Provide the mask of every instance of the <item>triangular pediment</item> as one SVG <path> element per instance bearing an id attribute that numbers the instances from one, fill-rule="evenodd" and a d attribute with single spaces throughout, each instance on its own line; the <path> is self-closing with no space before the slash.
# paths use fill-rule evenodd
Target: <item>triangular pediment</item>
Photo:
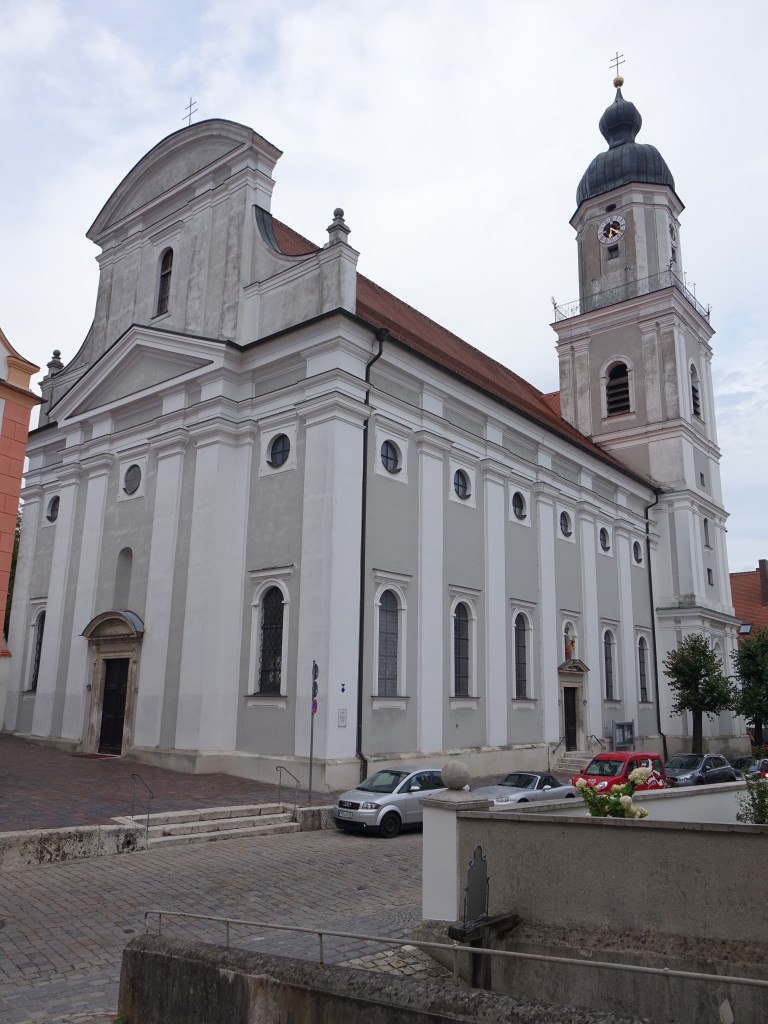
<path id="1" fill-rule="evenodd" d="M 576 658 L 569 658 L 558 666 L 558 672 L 562 674 L 583 675 L 589 672 L 588 666 L 580 659 Z"/>
<path id="2" fill-rule="evenodd" d="M 77 383 L 52 409 L 52 416 L 60 422 L 112 407 L 120 406 L 161 393 L 171 386 L 221 361 L 224 347 L 219 342 L 182 335 L 171 335 L 133 326 Z"/>

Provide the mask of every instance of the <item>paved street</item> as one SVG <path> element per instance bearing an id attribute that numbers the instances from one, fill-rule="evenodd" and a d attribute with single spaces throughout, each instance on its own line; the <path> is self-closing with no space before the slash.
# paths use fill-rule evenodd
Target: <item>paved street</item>
<path id="1" fill-rule="evenodd" d="M 404 834 L 392 841 L 338 833 L 334 830 L 172 847 L 0 873 L 0 1023 L 5 1024 L 109 1024 L 116 1011 L 121 952 L 127 941 L 144 929 L 144 910 L 160 908 L 404 938 L 420 917 L 421 879 L 421 833 Z M 0 831 L 100 823 L 130 811 L 132 771 L 138 771 L 155 792 L 152 811 L 276 800 L 277 787 L 221 775 L 191 775 L 145 766 L 119 758 L 83 758 L 0 735 Z M 246 948 L 315 958 L 318 945 L 314 937 L 249 928 L 233 928 L 231 942 Z M 327 938 L 324 956 L 333 963 L 384 954 L 381 947 Z M 224 926 L 186 923 L 164 923 L 164 933 L 223 943 Z M 330 796 L 316 794 L 315 804 L 331 802 Z M 299 792 L 299 803 L 306 803 L 306 792 Z"/>

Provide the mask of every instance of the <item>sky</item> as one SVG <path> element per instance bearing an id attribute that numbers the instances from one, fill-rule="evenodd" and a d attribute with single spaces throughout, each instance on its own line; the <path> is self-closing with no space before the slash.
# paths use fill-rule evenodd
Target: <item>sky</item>
<path id="1" fill-rule="evenodd" d="M 549 393 L 559 387 L 552 306 L 578 298 L 575 236 L 570 223 L 578 181 L 594 156 L 606 147 L 596 125 L 614 96 L 612 56 L 623 55 L 624 96 L 636 104 L 644 120 L 638 141 L 654 144 L 664 156 L 686 208 L 681 218 L 680 247 L 688 285 L 712 311 L 715 396 L 731 571 L 751 570 L 767 555 L 768 346 L 765 336 L 768 144 L 762 68 L 768 48 L 768 7 L 763 0 L 652 0 L 608 6 L 566 0 L 153 0 L 0 0 L 0 325 L 14 348 L 44 369 L 56 347 L 68 363 L 86 335 L 95 307 L 98 249 L 84 235 L 119 182 L 151 147 L 181 126 L 190 97 L 198 108 L 193 119 L 224 118 L 247 124 L 281 149 L 272 212 L 301 233 L 322 245 L 335 206 L 343 207 L 361 272 Z"/>

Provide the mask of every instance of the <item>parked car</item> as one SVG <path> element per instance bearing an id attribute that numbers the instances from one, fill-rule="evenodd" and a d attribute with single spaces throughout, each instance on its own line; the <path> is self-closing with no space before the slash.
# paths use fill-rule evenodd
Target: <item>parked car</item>
<path id="1" fill-rule="evenodd" d="M 740 777 L 747 778 L 768 778 L 768 758 L 759 758 L 743 756 L 730 759 L 730 763 Z"/>
<path id="2" fill-rule="evenodd" d="M 708 784 L 732 781 L 736 781 L 739 776 L 736 770 L 723 755 L 711 754 L 704 755 L 689 753 L 675 755 L 666 762 L 667 784 L 674 787 L 701 784 Z"/>
<path id="3" fill-rule="evenodd" d="M 472 791 L 474 795 L 493 801 L 494 808 L 504 809 L 515 805 L 534 801 L 576 798 L 577 792 L 574 786 L 561 783 L 552 775 L 548 773 L 522 772 L 513 772 L 504 777 L 497 785 L 482 787 Z"/>
<path id="4" fill-rule="evenodd" d="M 395 768 L 387 768 L 376 772 L 353 790 L 343 793 L 337 801 L 333 814 L 335 825 L 342 831 L 374 831 L 386 838 L 397 837 L 402 827 L 423 825 L 421 799 L 425 796 L 445 789 L 439 769 L 426 769 L 409 766 Z"/>
<path id="5" fill-rule="evenodd" d="M 659 754 L 654 752 L 622 751 L 598 753 L 583 770 L 571 779 L 571 783 L 574 787 L 579 778 L 599 790 L 607 790 L 616 785 L 622 785 L 628 782 L 630 773 L 637 768 L 642 767 L 650 768 L 651 772 L 646 783 L 637 786 L 637 790 L 656 790 L 665 788 L 667 781 L 663 760 Z"/>

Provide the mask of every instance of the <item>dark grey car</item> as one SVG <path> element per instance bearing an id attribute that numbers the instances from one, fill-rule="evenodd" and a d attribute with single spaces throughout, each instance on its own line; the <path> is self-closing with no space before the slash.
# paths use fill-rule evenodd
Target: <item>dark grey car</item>
<path id="1" fill-rule="evenodd" d="M 716 754 L 701 755 L 697 754 L 677 754 L 668 760 L 665 766 L 667 778 L 667 785 L 672 787 L 735 781 L 739 778 L 739 774 L 729 763 L 724 756 Z"/>

